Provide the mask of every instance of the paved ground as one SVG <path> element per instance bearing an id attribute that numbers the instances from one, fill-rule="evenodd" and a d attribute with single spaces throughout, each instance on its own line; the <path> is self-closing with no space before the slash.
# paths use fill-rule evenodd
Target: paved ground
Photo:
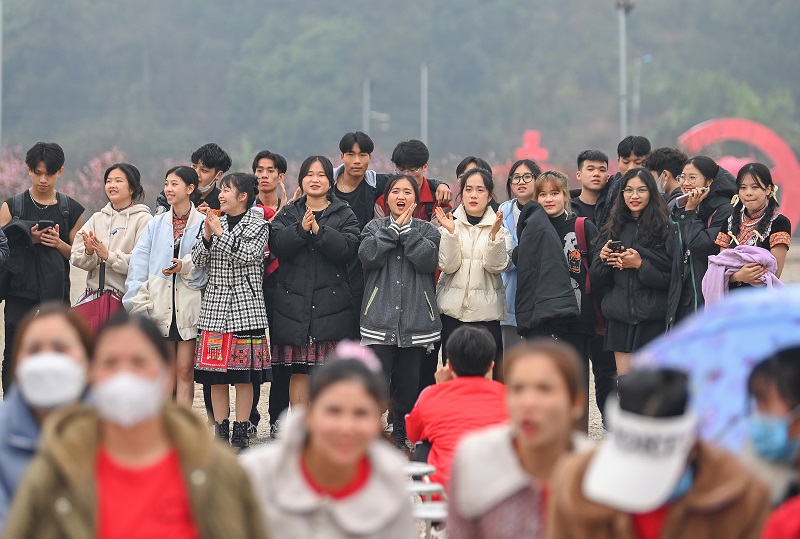
<path id="1" fill-rule="evenodd" d="M 790 252 L 782 280 L 786 283 L 800 283 L 800 248 Z M 259 410 L 264 419 L 259 427 L 258 444 L 268 440 L 268 417 L 267 408 L 269 396 L 269 384 L 263 384 L 262 389 Z M 594 392 L 591 388 L 590 401 L 590 409 L 589 432 L 591 438 L 598 439 L 602 437 L 602 432 L 600 414 L 594 402 Z M 72 298 L 74 302 L 85 287 L 85 272 L 73 267 L 71 271 L 72 281 Z M 196 385 L 195 390 L 194 409 L 205 417 L 205 412 L 201 387 Z M 4 347 L 4 334 L 0 330 L 0 348 Z M 3 313 L 0 311 L 0 322 L 3 318 Z M 233 403 L 233 390 L 231 390 L 232 396 L 231 400 Z"/>

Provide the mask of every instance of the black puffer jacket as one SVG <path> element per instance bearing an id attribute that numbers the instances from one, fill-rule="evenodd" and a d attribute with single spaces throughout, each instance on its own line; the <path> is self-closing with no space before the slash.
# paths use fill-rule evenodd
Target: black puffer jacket
<path id="1" fill-rule="evenodd" d="M 691 293 L 684 296 L 682 311 L 695 309 L 704 303 L 701 288 L 701 284 L 708 267 L 708 257 L 719 254 L 721 248 L 714 243 L 719 233 L 727 227 L 728 219 L 734 211 L 730 201 L 737 191 L 736 181 L 731 173 L 720 167 L 717 175 L 710 185 L 708 196 L 701 203 L 696 211 L 686 211 L 682 206 L 676 206 L 673 211 L 673 218 L 680 225 L 687 259 L 686 287 Z"/>
<path id="2" fill-rule="evenodd" d="M 664 248 L 653 249 L 641 246 L 635 239 L 638 222 L 632 218 L 627 218 L 622 229 L 611 239 L 621 241 L 623 246 L 638 251 L 642 259 L 642 266 L 639 270 L 630 269 L 618 270 L 607 265 L 599 256 L 602 248 L 607 240 L 600 238 L 591 268 L 591 281 L 593 286 L 602 286 L 607 289 L 601 305 L 602 312 L 606 319 L 629 324 L 636 324 L 646 321 L 664 321 L 669 328 L 673 325 L 680 300 L 682 285 L 682 260 L 677 226 L 672 225 Z"/>
<path id="3" fill-rule="evenodd" d="M 564 253 L 563 244 L 544 209 L 537 202 L 529 202 L 522 210 L 518 220 L 517 231 L 519 242 L 512 255 L 518 274 L 517 293 L 515 305 L 518 333 L 523 336 L 532 332 L 545 332 L 555 324 L 577 320 L 580 314 L 578 303 L 571 283 L 567 261 Z"/>
<path id="4" fill-rule="evenodd" d="M 346 203 L 334 198 L 318 220 L 319 234 L 313 235 L 302 229 L 302 220 L 306 210 L 306 196 L 284 207 L 273 221 L 269 244 L 271 251 L 279 260 L 275 298 L 275 309 L 271 334 L 273 344 L 282 345 L 305 346 L 314 341 L 338 340 L 355 337 L 353 322 L 358 310 L 354 304 L 346 266 L 357 254 L 359 243 L 359 223 L 353 211 Z"/>

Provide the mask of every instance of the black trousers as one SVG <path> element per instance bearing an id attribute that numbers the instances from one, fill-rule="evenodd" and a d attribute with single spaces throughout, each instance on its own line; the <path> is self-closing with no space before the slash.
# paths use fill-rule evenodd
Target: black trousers
<path id="1" fill-rule="evenodd" d="M 503 346 L 502 333 L 500 321 L 463 322 L 447 315 L 441 315 L 442 325 L 442 339 L 441 343 L 443 360 L 447 360 L 447 352 L 446 348 L 448 340 L 454 331 L 459 327 L 463 325 L 482 327 L 486 328 L 491 334 L 495 341 L 496 346 L 495 365 L 493 372 L 493 379 L 503 382 L 502 373 Z"/>
<path id="2" fill-rule="evenodd" d="M 270 425 L 273 425 L 289 407 L 290 401 L 290 394 L 289 390 L 291 377 L 291 367 L 283 365 L 272 365 L 272 382 L 271 382 L 268 408 Z"/>
<path id="3" fill-rule="evenodd" d="M 4 397 L 11 386 L 13 375 L 12 354 L 17 328 L 22 320 L 37 304 L 37 302 L 15 297 L 5 299 L 4 319 L 5 339 L 5 343 L 2 366 L 0 370 L 0 374 Z"/>
<path id="4" fill-rule="evenodd" d="M 610 393 L 615 390 L 617 373 L 616 366 L 616 362 L 614 352 L 605 350 L 604 341 L 604 336 L 600 335 L 594 335 L 590 337 L 589 346 L 589 351 L 595 384 L 595 398 L 598 408 L 602 414 L 604 410 L 607 399 Z"/>
<path id="5" fill-rule="evenodd" d="M 389 381 L 390 393 L 390 409 L 394 414 L 394 421 L 403 420 L 407 414 L 411 412 L 418 396 L 420 365 L 426 353 L 424 348 L 420 347 L 402 348 L 391 345 L 369 345 L 382 362 L 383 372 Z"/>
<path id="6" fill-rule="evenodd" d="M 420 367 L 420 371 L 418 395 L 427 387 L 435 384 L 435 374 L 438 368 L 439 357 L 439 353 L 441 349 L 441 341 L 435 343 L 433 350 L 427 352 L 423 358 Z"/>

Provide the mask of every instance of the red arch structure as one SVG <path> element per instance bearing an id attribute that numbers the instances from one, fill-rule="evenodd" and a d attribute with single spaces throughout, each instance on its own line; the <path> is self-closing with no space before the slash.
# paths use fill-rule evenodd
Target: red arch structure
<path id="1" fill-rule="evenodd" d="M 714 144 L 729 141 L 738 141 L 754 147 L 768 157 L 772 164 L 772 172 L 775 183 L 780 186 L 781 211 L 792 223 L 792 230 L 796 232 L 800 217 L 800 165 L 792 149 L 777 133 L 760 123 L 740 118 L 722 118 L 704 122 L 693 127 L 679 137 L 678 143 L 694 155 L 703 149 Z M 731 171 L 734 175 L 739 171 Z"/>

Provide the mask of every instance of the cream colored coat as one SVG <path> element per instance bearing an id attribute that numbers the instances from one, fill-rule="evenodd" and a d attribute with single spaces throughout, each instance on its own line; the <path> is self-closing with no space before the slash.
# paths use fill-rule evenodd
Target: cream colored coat
<path id="1" fill-rule="evenodd" d="M 136 243 L 152 217 L 149 206 L 142 204 L 135 204 L 129 208 L 120 212 L 114 211 L 109 202 L 105 207 L 93 214 L 80 230 L 84 232 L 92 232 L 105 245 L 109 252 L 106 264 L 105 282 L 106 288 L 112 288 L 123 294 L 132 251 Z M 72 244 L 70 261 L 72 265 L 87 271 L 87 287 L 96 290 L 99 285 L 99 275 L 100 259 L 96 252 L 91 255 L 86 254 L 82 233 L 77 233 Z"/>
<path id="2" fill-rule="evenodd" d="M 463 322 L 504 321 L 507 315 L 505 290 L 501 275 L 510 265 L 513 242 L 509 232 L 502 226 L 497 233 L 494 241 L 490 241 L 490 230 L 496 218 L 495 212 L 488 207 L 481 221 L 475 226 L 469 225 L 463 204 L 454 211 L 455 223 L 454 233 L 450 234 L 444 227 L 440 228 L 441 236 L 438 265 L 442 272 L 437 287 L 437 302 L 441 313 Z"/>
<path id="3" fill-rule="evenodd" d="M 374 440 L 367 452 L 371 467 L 369 479 L 361 490 L 343 499 L 335 500 L 317 494 L 304 478 L 300 459 L 308 433 L 304 425 L 303 413 L 293 411 L 278 441 L 251 451 L 241 456 L 240 463 L 250 479 L 270 536 L 286 539 L 410 539 L 417 536 L 412 515 L 412 502 L 403 473 L 403 460 L 398 452 L 383 440 Z"/>

